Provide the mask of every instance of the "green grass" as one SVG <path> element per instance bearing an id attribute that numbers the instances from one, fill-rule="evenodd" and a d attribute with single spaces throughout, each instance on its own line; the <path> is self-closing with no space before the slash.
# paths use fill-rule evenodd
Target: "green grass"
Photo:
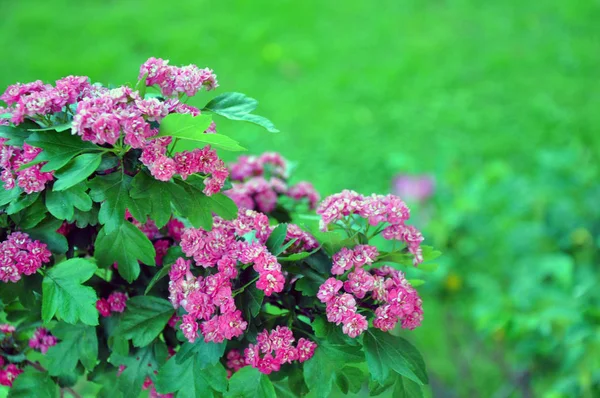
<path id="1" fill-rule="evenodd" d="M 300 163 L 297 177 L 311 179 L 327 194 L 348 187 L 366 192 L 389 190 L 389 179 L 395 172 L 439 170 L 454 162 L 470 161 L 472 168 L 491 158 L 507 158 L 526 170 L 530 153 L 542 147 L 559 147 L 578 141 L 594 148 L 600 95 L 597 73 L 600 30 L 594 26 L 600 15 L 600 7 L 592 2 L 490 2 L 450 1 L 400 2 L 391 0 L 378 2 L 294 1 L 177 2 L 155 1 L 141 3 L 134 1 L 89 1 L 76 4 L 64 0 L 11 2 L 4 5 L 1 44 L 5 56 L 0 67 L 0 86 L 35 79 L 51 81 L 68 74 L 87 74 L 94 80 L 117 84 L 135 80 L 139 65 L 150 56 L 165 57 L 175 64 L 193 63 L 214 68 L 222 85 L 220 92 L 238 90 L 260 99 L 260 112 L 274 120 L 283 133 L 273 136 L 253 127 L 220 123 L 221 131 L 237 136 L 252 152 L 275 150 Z"/>
<path id="2" fill-rule="evenodd" d="M 400 172 L 431 172 L 439 176 L 450 167 L 461 171 L 463 180 L 497 159 L 507 162 L 513 170 L 528 173 L 533 166 L 533 155 L 541 150 L 580 145 L 587 148 L 595 162 L 599 153 L 600 95 L 598 46 L 600 42 L 600 5 L 593 1 L 562 2 L 546 1 L 401 1 L 240 1 L 85 1 L 12 1 L 2 5 L 0 86 L 38 79 L 50 82 L 68 74 L 88 75 L 95 81 L 117 84 L 135 81 L 139 65 L 151 56 L 170 59 L 173 64 L 193 63 L 215 69 L 222 87 L 216 92 L 241 91 L 261 101 L 257 113 L 273 120 L 282 132 L 272 135 L 252 126 L 217 119 L 219 131 L 236 138 L 252 152 L 277 151 L 298 164 L 295 179 L 310 179 L 325 195 L 348 187 L 365 193 L 389 191 L 392 176 Z M 429 348 L 429 367 L 447 380 L 459 377 L 448 344 L 439 332 L 445 328 L 439 306 L 432 304 L 418 343 L 439 348 L 439 357 Z M 204 93 L 198 104 L 213 96 Z"/>

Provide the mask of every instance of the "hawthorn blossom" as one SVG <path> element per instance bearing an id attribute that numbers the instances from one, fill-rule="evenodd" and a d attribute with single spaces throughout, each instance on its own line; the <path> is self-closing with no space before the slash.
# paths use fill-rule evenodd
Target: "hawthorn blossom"
<path id="1" fill-rule="evenodd" d="M 3 282 L 16 282 L 21 279 L 21 275 L 31 275 L 37 271 L 42 265 L 49 262 L 51 257 L 51 252 L 47 249 L 47 245 L 39 241 L 32 240 L 26 233 L 18 232 L 14 232 L 7 236 L 6 241 L 0 242 L 0 280 Z"/>
<path id="2" fill-rule="evenodd" d="M 47 350 L 51 347 L 57 344 L 57 339 L 55 336 L 51 335 L 47 328 L 37 328 L 32 337 L 29 341 L 29 347 L 30 347 L 39 351 L 43 354 L 46 354 Z"/>
<path id="3" fill-rule="evenodd" d="M 266 329 L 259 333 L 257 337 L 257 344 L 250 344 L 244 351 L 245 364 L 258 369 L 261 373 L 268 374 L 279 370 L 282 365 L 287 363 L 291 363 L 295 361 L 303 362 L 313 357 L 317 344 L 302 337 L 294 347 L 295 339 L 291 330 L 286 327 L 278 326 L 270 332 Z M 231 370 L 236 371 L 241 368 L 240 363 L 239 353 L 235 352 L 232 356 L 231 366 L 228 360 L 228 366 Z"/>

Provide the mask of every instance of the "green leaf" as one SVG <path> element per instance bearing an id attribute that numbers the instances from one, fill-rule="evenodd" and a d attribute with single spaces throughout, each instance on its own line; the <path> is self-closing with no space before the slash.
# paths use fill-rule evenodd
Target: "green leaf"
<path id="1" fill-rule="evenodd" d="M 394 371 L 399 374 L 408 378 L 421 385 L 428 383 L 428 377 L 426 371 L 425 364 L 418 350 L 405 339 L 376 330 L 369 329 L 363 338 L 368 368 L 372 378 L 382 384 L 390 375 L 390 371 Z"/>
<path id="2" fill-rule="evenodd" d="M 229 387 L 228 391 L 225 395 L 225 397 L 246 398 L 276 398 L 275 390 L 273 384 L 267 376 L 258 371 L 258 369 L 248 366 L 242 368 L 233 374 L 229 381 Z"/>
<path id="3" fill-rule="evenodd" d="M 92 206 L 89 211 L 82 211 L 76 208 L 74 211 L 74 215 L 71 219 L 67 220 L 69 224 L 75 223 L 78 228 L 84 228 L 89 225 L 94 226 L 98 225 L 98 220 L 99 206 Z"/>
<path id="4" fill-rule="evenodd" d="M 135 226 L 129 222 L 125 222 L 116 230 L 110 233 L 106 233 L 105 227 L 99 231 L 95 243 L 95 251 L 94 255 L 101 267 L 109 267 L 116 262 L 118 265 L 118 271 L 121 276 L 130 283 L 139 277 L 140 270 L 140 266 L 138 261 L 151 266 L 155 265 L 155 257 L 156 253 L 151 241 Z"/>
<path id="5" fill-rule="evenodd" d="M 59 343 L 49 349 L 46 355 L 48 361 L 48 370 L 51 375 L 55 376 L 73 373 L 79 361 L 90 372 L 95 368 L 98 356 L 98 340 L 95 327 L 90 326 L 79 323 L 74 325 L 70 325 L 65 323 L 58 323 L 52 330 L 52 334 L 61 340 Z"/>
<path id="6" fill-rule="evenodd" d="M 212 116 L 204 114 L 196 116 L 188 114 L 181 114 L 173 113 L 166 116 L 161 122 L 158 136 L 170 136 L 181 139 L 199 142 L 218 148 L 231 151 L 242 151 L 247 150 L 240 146 L 239 143 L 227 136 L 219 134 L 207 134 L 203 132 L 210 126 L 212 120 Z"/>
<path id="7" fill-rule="evenodd" d="M 88 325 L 98 325 L 98 312 L 95 305 L 97 300 L 96 291 L 92 288 L 81 284 L 92 277 L 97 267 L 93 262 L 80 258 L 74 258 L 53 266 L 45 275 L 42 285 L 42 320 L 47 324 L 55 314 L 57 318 L 69 323 L 74 324 L 80 321 Z"/>
<path id="8" fill-rule="evenodd" d="M 115 352 L 112 353 L 108 360 L 112 364 L 117 367 L 121 365 L 127 366 L 122 373 L 116 380 L 116 387 L 122 393 L 124 397 L 135 397 L 139 396 L 144 382 L 147 377 L 154 378 L 155 374 L 154 372 L 159 370 L 160 366 L 166 358 L 164 343 L 160 344 L 156 343 L 139 349 L 127 357 Z"/>
<path id="9" fill-rule="evenodd" d="M 336 375 L 347 363 L 364 362 L 364 356 L 359 347 L 340 344 L 331 344 L 325 340 L 320 341 L 313 357 L 304 364 L 304 374 L 306 383 L 310 391 L 314 393 L 319 397 L 329 397 Z"/>
<path id="10" fill-rule="evenodd" d="M 147 295 L 151 290 L 154 286 L 157 283 L 166 276 L 168 275 L 172 265 L 163 265 L 163 266 L 153 277 L 146 288 L 144 294 Z"/>
<path id="11" fill-rule="evenodd" d="M 418 265 L 418 269 L 425 272 L 434 272 L 438 269 L 439 265 L 440 264 L 434 263 L 423 263 Z"/>
<path id="12" fill-rule="evenodd" d="M 21 188 L 17 186 L 10 190 L 1 189 L 0 192 L 0 206 L 3 206 L 12 202 L 19 198 L 20 194 L 23 192 Z"/>
<path id="13" fill-rule="evenodd" d="M 299 261 L 304 259 L 314 254 L 320 250 L 320 247 L 310 252 L 306 252 L 294 253 L 288 256 L 284 257 L 277 257 L 278 261 L 289 262 Z"/>
<path id="14" fill-rule="evenodd" d="M 29 131 L 51 131 L 62 132 L 66 130 L 70 130 L 72 127 L 72 122 L 67 122 L 69 123 L 65 123 L 49 127 L 43 128 L 39 128 L 29 129 Z"/>
<path id="15" fill-rule="evenodd" d="M 147 79 L 148 73 L 145 73 L 140 80 L 139 79 L 135 86 L 135 90 L 138 91 L 140 98 L 144 99 L 147 89 Z"/>
<path id="16" fill-rule="evenodd" d="M 233 219 L 237 217 L 237 208 L 234 202 L 225 195 L 218 193 L 211 196 L 207 196 L 202 192 L 203 186 L 204 188 L 202 179 L 196 176 L 191 176 L 185 181 L 176 181 L 177 185 L 185 190 L 185 195 L 181 197 L 177 197 L 173 195 L 173 203 L 178 212 L 187 218 L 192 224 L 196 228 L 200 227 L 206 230 L 212 229 L 213 213 L 214 213 L 227 220 Z"/>
<path id="17" fill-rule="evenodd" d="M 434 249 L 432 246 L 428 246 L 424 245 L 425 246 L 421 246 L 422 250 L 423 258 L 425 262 L 433 260 L 441 256 L 442 252 Z"/>
<path id="18" fill-rule="evenodd" d="M 363 372 L 359 369 L 355 367 L 344 367 L 341 371 L 336 374 L 336 382 L 341 391 L 345 394 L 348 394 L 348 392 L 357 393 L 362 389 L 363 383 L 368 380 Z"/>
<path id="19" fill-rule="evenodd" d="M 157 391 L 163 394 L 177 392 L 177 398 L 210 397 L 216 396 L 212 391 L 223 392 L 227 391 L 227 374 L 223 366 L 219 363 L 207 367 L 201 366 L 201 358 L 197 356 L 180 363 L 176 362 L 176 357 L 171 358 L 167 362 L 160 370 L 157 376 L 156 383 Z"/>
<path id="20" fill-rule="evenodd" d="M 47 209 L 40 197 L 30 206 L 21 211 L 16 214 L 11 215 L 11 219 L 22 229 L 30 229 L 36 227 L 46 217 Z"/>
<path id="21" fill-rule="evenodd" d="M 177 353 L 176 358 L 177 363 L 182 363 L 193 357 L 198 358 L 198 365 L 201 369 L 207 366 L 215 364 L 222 358 L 226 347 L 226 342 L 219 343 L 209 342 L 205 342 L 203 338 L 199 338 L 193 343 L 186 342 L 181 347 L 180 351 Z"/>
<path id="22" fill-rule="evenodd" d="M 242 296 L 244 314 L 247 321 L 249 321 L 257 316 L 261 309 L 264 297 L 264 291 L 257 288 L 255 284 L 252 284 L 244 289 Z"/>
<path id="23" fill-rule="evenodd" d="M 266 129 L 270 132 L 275 133 L 280 132 L 271 121 L 261 116 L 250 114 L 257 107 L 258 103 L 255 99 L 249 97 L 241 93 L 232 92 L 222 94 L 216 97 L 207 104 L 204 109 L 220 115 L 231 120 L 238 120 L 245 121 L 256 124 Z"/>
<path id="24" fill-rule="evenodd" d="M 69 132 L 43 131 L 32 133 L 26 140 L 27 144 L 44 149 L 35 159 L 35 163 L 44 162 L 48 162 L 40 169 L 45 172 L 57 170 L 63 167 L 75 156 L 85 151 L 89 151 L 100 150 L 100 147 L 87 141 L 82 141 L 79 136 L 70 134 Z"/>
<path id="25" fill-rule="evenodd" d="M 64 167 L 55 173 L 57 180 L 54 184 L 53 189 L 55 191 L 63 191 L 85 180 L 97 169 L 101 162 L 102 157 L 102 153 L 92 153 L 90 154 L 84 154 L 76 157 Z"/>
<path id="26" fill-rule="evenodd" d="M 54 253 L 62 254 L 68 251 L 68 243 L 66 237 L 56 232 L 62 224 L 62 221 L 50 217 L 46 220 L 40 223 L 33 228 L 25 231 L 34 239 L 39 240 L 47 244 L 49 249 Z"/>
<path id="27" fill-rule="evenodd" d="M 286 224 L 279 224 L 271 233 L 269 237 L 266 242 L 266 246 L 271 253 L 276 256 L 282 253 L 282 246 L 286 238 L 288 225 Z"/>
<path id="28" fill-rule="evenodd" d="M 27 125 L 12 126 L 8 126 L 0 125 L 0 137 L 8 139 L 5 143 L 6 145 L 17 146 L 21 147 L 31 132 L 27 130 L 27 126 L 28 127 L 38 126 L 34 122 Z"/>
<path id="29" fill-rule="evenodd" d="M 398 398 L 423 398 L 423 393 L 421 387 L 416 383 L 410 379 L 398 376 L 394 388 L 393 397 Z"/>
<path id="30" fill-rule="evenodd" d="M 130 195 L 135 202 L 139 201 L 147 204 L 149 210 L 148 215 L 156 224 L 158 228 L 162 228 L 169 220 L 172 214 L 171 203 L 171 193 L 181 195 L 185 195 L 184 189 L 170 182 L 162 182 L 155 179 L 143 172 L 139 172 L 133 179 L 131 186 Z M 144 216 L 143 220 L 147 219 Z"/>
<path id="31" fill-rule="evenodd" d="M 59 389 L 48 373 L 39 371 L 31 366 L 27 366 L 22 374 L 21 374 L 14 380 L 13 385 L 10 389 L 8 395 L 9 398 L 25 397 L 48 398 L 57 398 L 59 395 Z"/>
<path id="32" fill-rule="evenodd" d="M 129 299 L 127 303 L 127 308 L 119 326 L 118 332 L 128 339 L 132 340 L 134 346 L 139 347 L 145 346 L 151 343 L 160 333 L 164 328 L 174 312 L 172 304 L 167 300 L 151 296 L 136 296 Z"/>
<path id="33" fill-rule="evenodd" d="M 413 287 L 417 287 L 425 284 L 426 282 L 426 281 L 419 279 L 409 279 L 408 281 Z"/>
<path id="34" fill-rule="evenodd" d="M 85 183 L 80 183 L 66 190 L 59 192 L 48 190 L 46 192 L 45 202 L 49 212 L 55 217 L 62 220 L 71 220 L 74 216 L 74 207 L 85 212 L 90 211 L 92 207 L 92 201 L 86 192 L 87 190 Z"/>
<path id="35" fill-rule="evenodd" d="M 117 172 L 102 176 L 98 176 L 91 180 L 88 184 L 90 188 L 90 197 L 96 202 L 101 203 L 101 207 L 98 216 L 99 222 L 105 226 L 105 233 L 110 233 L 119 229 L 124 222 L 125 211 L 131 204 L 129 193 L 131 182 L 131 177 L 121 172 Z M 139 220 L 143 222 L 146 220 Z"/>
<path id="36" fill-rule="evenodd" d="M 34 193 L 23 195 L 19 197 L 15 200 L 10 203 L 5 212 L 10 215 L 17 213 L 22 210 L 30 206 L 37 200 L 40 195 L 39 191 Z"/>

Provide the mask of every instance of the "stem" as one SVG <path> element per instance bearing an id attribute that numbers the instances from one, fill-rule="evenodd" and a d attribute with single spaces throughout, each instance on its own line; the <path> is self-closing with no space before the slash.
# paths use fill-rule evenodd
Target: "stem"
<path id="1" fill-rule="evenodd" d="M 171 147 L 168 151 L 167 155 L 170 157 L 171 157 L 173 150 L 174 150 L 177 143 L 179 139 L 177 138 L 175 138 Z"/>
<path id="2" fill-rule="evenodd" d="M 26 360 L 25 362 L 29 365 L 33 367 L 35 369 L 42 372 L 47 372 L 47 370 L 42 366 L 39 363 L 30 361 L 31 360 Z M 76 398 L 81 398 L 83 397 L 70 387 L 62 387 L 61 390 L 61 395 L 63 390 L 69 392 L 70 394 Z"/>
<path id="3" fill-rule="evenodd" d="M 233 297 L 243 292 L 245 289 L 246 288 L 255 282 L 259 279 L 259 276 L 257 276 L 249 282 L 245 284 L 245 285 L 233 292 Z"/>

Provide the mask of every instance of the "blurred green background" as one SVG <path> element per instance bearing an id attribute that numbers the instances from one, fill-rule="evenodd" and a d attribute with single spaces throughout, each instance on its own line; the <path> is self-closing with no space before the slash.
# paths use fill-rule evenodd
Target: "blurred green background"
<path id="1" fill-rule="evenodd" d="M 217 92 L 241 91 L 261 101 L 257 113 L 271 118 L 282 132 L 271 135 L 256 127 L 217 119 L 219 132 L 234 136 L 253 153 L 277 151 L 298 164 L 294 178 L 310 180 L 324 196 L 350 187 L 363 193 L 390 192 L 396 174 L 429 174 L 437 181 L 434 197 L 413 206 L 417 224 L 425 231 L 426 241 L 444 251 L 438 270 L 421 289 L 425 304 L 424 327 L 407 334 L 425 354 L 433 381 L 431 394 L 441 397 L 600 396 L 599 190 L 600 54 L 600 4 L 596 1 L 400 1 L 210 1 L 2 1 L 0 86 L 40 79 L 50 82 L 69 74 L 88 75 L 94 81 L 118 84 L 136 81 L 139 65 L 151 56 L 169 59 L 175 65 L 192 63 L 215 69 L 221 86 Z M 203 93 L 196 102 L 201 105 L 214 94 Z"/>

